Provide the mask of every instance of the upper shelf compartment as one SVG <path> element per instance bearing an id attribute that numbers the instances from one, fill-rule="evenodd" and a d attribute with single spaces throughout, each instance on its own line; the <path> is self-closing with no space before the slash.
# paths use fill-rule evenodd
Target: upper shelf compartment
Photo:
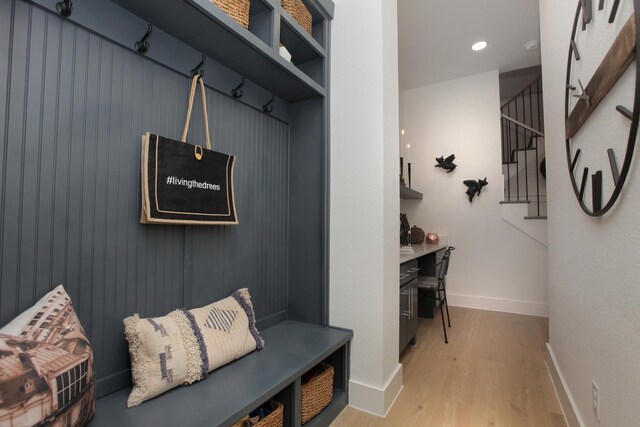
<path id="1" fill-rule="evenodd" d="M 291 63 L 321 86 L 325 87 L 324 68 L 325 49 L 314 39 L 292 18 L 286 12 L 281 15 L 280 36 L 280 43 L 288 50 L 291 55 Z"/>
<path id="2" fill-rule="evenodd" d="M 326 47 L 325 31 L 325 27 L 324 23 L 325 19 L 324 15 L 320 11 L 310 0 L 301 0 L 304 5 L 311 14 L 312 22 L 312 33 L 310 34 L 306 32 L 300 24 L 287 12 L 283 8 L 282 13 L 283 19 L 287 22 L 290 27 L 294 27 L 295 31 L 312 46 L 316 46 Z"/>
<path id="3" fill-rule="evenodd" d="M 310 32 L 285 9 L 287 3 L 291 4 L 291 0 L 274 0 L 279 3 L 280 19 L 279 43 L 286 48 L 291 55 L 291 63 L 299 70 L 323 87 L 326 87 L 325 65 L 326 51 L 325 47 L 326 43 L 325 17 L 316 4 L 309 0 L 300 0 L 311 16 L 311 25 Z"/>
<path id="4" fill-rule="evenodd" d="M 314 79 L 279 55 L 277 49 L 272 45 L 276 39 L 272 38 L 273 12 L 270 0 L 252 0 L 250 30 L 245 29 L 208 0 L 112 0 L 116 3 L 231 69 L 289 102 L 295 102 L 320 96 L 326 96 L 326 89 Z"/>

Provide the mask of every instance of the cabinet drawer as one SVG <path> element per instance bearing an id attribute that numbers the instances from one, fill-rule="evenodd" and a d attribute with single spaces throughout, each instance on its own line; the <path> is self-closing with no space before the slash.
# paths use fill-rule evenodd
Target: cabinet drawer
<path id="1" fill-rule="evenodd" d="M 407 262 L 400 265 L 400 286 L 405 284 L 417 277 L 419 269 L 417 260 L 414 260 Z"/>
<path id="2" fill-rule="evenodd" d="M 404 273 L 415 271 L 418 267 L 418 263 L 417 259 L 415 260 L 409 261 L 404 263 L 400 265 L 400 274 L 406 274 Z"/>

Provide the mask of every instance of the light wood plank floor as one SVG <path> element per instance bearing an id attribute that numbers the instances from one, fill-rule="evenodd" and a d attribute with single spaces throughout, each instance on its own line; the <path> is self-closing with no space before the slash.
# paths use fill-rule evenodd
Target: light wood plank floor
<path id="1" fill-rule="evenodd" d="M 401 357 L 404 368 L 404 388 L 385 419 L 347 407 L 333 423 L 333 427 L 357 426 L 362 427 L 390 426 L 425 427 L 464 426 L 523 427 L 566 426 L 545 363 L 545 344 L 548 340 L 548 320 L 543 318 L 454 307 L 450 307 L 452 327 L 448 328 L 449 344 L 444 344 L 441 322 L 438 311 L 435 319 L 420 319 L 416 346 L 407 348 Z"/>

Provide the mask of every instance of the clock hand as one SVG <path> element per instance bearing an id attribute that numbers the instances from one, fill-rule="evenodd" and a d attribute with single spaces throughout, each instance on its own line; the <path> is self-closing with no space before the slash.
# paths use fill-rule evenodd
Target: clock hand
<path id="1" fill-rule="evenodd" d="M 584 93 L 579 95 L 575 94 L 574 93 L 573 97 L 581 99 L 585 101 L 588 108 L 590 105 L 590 97 L 586 94 Z"/>
<path id="2" fill-rule="evenodd" d="M 578 131 L 633 61 L 636 56 L 636 17 L 633 13 L 618 35 L 591 79 L 583 90 L 583 95 L 588 96 L 589 100 L 582 98 L 585 102 L 578 102 L 567 119 L 565 125 L 565 139 L 571 139 Z"/>
<path id="3" fill-rule="evenodd" d="M 585 89 L 580 79 L 578 79 L 578 82 L 581 88 L 582 92 L 582 94 L 575 94 L 573 95 L 576 99 L 577 98 L 584 100 L 586 103 L 588 108 L 590 105 L 590 98 Z"/>

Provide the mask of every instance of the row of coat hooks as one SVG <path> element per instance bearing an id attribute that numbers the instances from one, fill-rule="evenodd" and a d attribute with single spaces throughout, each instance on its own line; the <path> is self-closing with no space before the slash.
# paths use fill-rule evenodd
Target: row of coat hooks
<path id="1" fill-rule="evenodd" d="M 144 55 L 150 48 L 150 38 L 153 32 L 153 24 L 148 24 L 146 31 L 142 38 L 134 43 L 134 47 L 137 52 Z M 71 16 L 73 9 L 73 2 L 70 0 L 64 0 L 56 3 L 56 9 L 62 16 L 67 17 Z M 243 76 L 240 84 L 235 87 L 231 90 L 231 95 L 237 99 L 241 98 L 244 94 L 243 88 L 247 79 Z M 202 55 L 200 62 L 190 72 L 191 78 L 197 74 L 201 76 L 204 74 L 203 68 L 206 62 L 206 55 Z M 262 106 L 262 110 L 266 113 L 271 113 L 274 107 L 275 95 L 272 94 L 271 98 L 267 103 Z"/>
<path id="2" fill-rule="evenodd" d="M 150 46 L 149 38 L 151 37 L 153 30 L 153 26 L 149 24 L 146 32 L 140 40 L 136 42 L 134 46 L 137 52 L 143 54 L 147 52 Z M 203 76 L 204 72 L 203 68 L 206 62 L 206 55 L 202 55 L 200 62 L 190 71 L 191 78 L 197 75 Z M 247 78 L 243 76 L 240 84 L 235 87 L 231 90 L 231 94 L 234 98 L 238 99 L 242 97 L 244 93 L 244 86 Z M 270 114 L 273 110 L 273 104 L 275 100 L 275 95 L 272 95 L 272 97 L 267 103 L 262 106 L 263 111 Z"/>
<path id="3" fill-rule="evenodd" d="M 247 78 L 243 76 L 240 83 L 235 87 L 231 91 L 231 96 L 237 99 L 241 98 L 244 94 L 244 86 Z M 198 75 L 202 76 L 204 73 L 203 67 L 206 62 L 206 55 L 202 55 L 201 60 L 190 72 L 191 77 Z M 267 103 L 262 106 L 262 110 L 267 113 L 271 113 L 273 110 L 273 104 L 275 100 L 275 96 L 273 93 L 271 99 Z"/>
<path id="4" fill-rule="evenodd" d="M 244 93 L 243 87 L 247 78 L 243 76 L 240 84 L 231 90 L 231 94 L 234 98 L 238 99 L 242 97 Z M 272 99 L 262 106 L 263 112 L 270 113 L 273 111 L 273 104 L 275 100 L 275 95 L 272 94 Z"/>

